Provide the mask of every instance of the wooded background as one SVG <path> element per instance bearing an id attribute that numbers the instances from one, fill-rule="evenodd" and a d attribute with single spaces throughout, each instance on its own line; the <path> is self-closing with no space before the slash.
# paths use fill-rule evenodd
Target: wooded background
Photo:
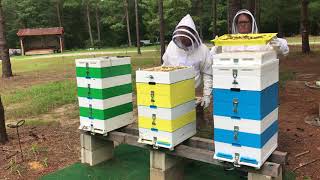
<path id="1" fill-rule="evenodd" d="M 19 28 L 28 28 L 51 27 L 62 26 L 65 30 L 65 44 L 67 49 L 83 48 L 100 46 L 121 46 L 136 45 L 137 34 L 136 29 L 135 2 L 138 2 L 138 19 L 140 40 L 149 39 L 153 42 L 160 41 L 159 14 L 159 4 L 160 0 L 2 0 L 6 29 L 6 37 L 9 48 L 19 48 L 19 41 L 16 34 Z M 194 19 L 201 37 L 206 40 L 212 39 L 215 34 L 220 35 L 227 33 L 228 29 L 228 21 L 239 8 L 246 8 L 252 11 L 255 15 L 259 25 L 260 32 L 278 32 L 280 36 L 290 36 L 302 33 L 300 23 L 302 0 L 195 0 L 163 0 L 164 33 L 166 43 L 171 39 L 171 35 L 176 25 L 182 17 L 189 13 Z M 308 0 L 308 6 L 309 12 L 307 18 L 309 22 L 308 26 L 310 34 L 317 35 L 320 33 L 320 0 Z"/>

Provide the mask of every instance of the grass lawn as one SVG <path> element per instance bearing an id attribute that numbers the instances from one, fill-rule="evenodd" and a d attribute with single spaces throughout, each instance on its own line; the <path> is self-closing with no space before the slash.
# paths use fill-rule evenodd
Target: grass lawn
<path id="1" fill-rule="evenodd" d="M 33 84 L 33 80 L 30 78 L 30 83 L 27 87 L 6 89 L 1 91 L 1 85 L 0 90 L 4 105 L 6 108 L 6 113 L 7 119 L 17 119 L 33 117 L 50 111 L 66 104 L 72 104 L 77 102 L 75 72 L 75 64 L 74 59 L 92 57 L 94 56 L 73 56 L 71 57 L 59 57 L 55 58 L 33 59 L 24 60 L 22 59 L 13 59 L 12 64 L 13 72 L 18 75 L 17 78 L 26 74 L 32 77 L 34 76 L 35 80 L 42 78 L 46 78 L 46 74 L 51 77 L 40 84 Z M 160 65 L 160 55 L 156 52 L 146 52 L 141 55 L 137 55 L 137 53 L 119 54 L 113 54 L 116 55 L 127 55 L 131 56 L 133 71 L 139 68 L 155 66 Z M 3 83 L 6 87 L 7 83 L 13 83 L 8 80 Z M 133 74 L 133 82 L 135 78 L 135 74 Z M 54 77 L 56 73 L 57 78 Z M 59 78 L 57 77 L 63 75 Z"/>
<path id="2" fill-rule="evenodd" d="M 101 52 L 106 51 L 111 52 L 124 51 L 124 52 L 128 51 L 132 52 L 130 51 L 137 51 L 137 48 L 133 46 L 134 47 L 116 47 L 96 49 L 93 50 L 85 49 L 76 50 L 66 51 L 65 54 L 79 53 L 86 52 Z M 141 47 L 141 50 L 160 50 L 160 46 L 159 45 L 155 45 L 153 46 L 145 46 Z"/>
<path id="3" fill-rule="evenodd" d="M 301 36 L 299 35 L 300 36 L 286 37 L 285 38 L 288 42 L 289 43 L 301 43 Z M 314 43 L 315 42 L 320 43 L 320 36 L 309 36 L 309 41 L 310 43 Z"/>

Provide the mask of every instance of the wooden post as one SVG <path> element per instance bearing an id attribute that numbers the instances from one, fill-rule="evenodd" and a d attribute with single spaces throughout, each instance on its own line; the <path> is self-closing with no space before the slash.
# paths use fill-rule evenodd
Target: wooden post
<path id="1" fill-rule="evenodd" d="M 60 50 L 61 54 L 63 51 L 63 41 L 62 36 L 59 36 Z"/>
<path id="2" fill-rule="evenodd" d="M 21 53 L 21 55 L 23 55 L 24 57 L 25 53 L 23 41 L 23 37 L 20 37 Z"/>

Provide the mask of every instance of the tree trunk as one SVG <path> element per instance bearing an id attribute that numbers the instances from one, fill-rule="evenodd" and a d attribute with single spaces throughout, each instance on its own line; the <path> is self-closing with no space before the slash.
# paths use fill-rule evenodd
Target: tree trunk
<path id="1" fill-rule="evenodd" d="M 217 2 L 216 0 L 212 0 L 212 12 L 213 28 L 213 39 L 217 34 L 217 26 L 216 28 L 217 24 L 217 9 L 216 4 L 217 6 Z"/>
<path id="2" fill-rule="evenodd" d="M 255 6 L 256 0 L 247 0 L 246 5 L 246 9 L 250 11 L 254 16 L 255 13 Z"/>
<path id="3" fill-rule="evenodd" d="M 88 31 L 90 38 L 91 47 L 95 46 L 94 45 L 91 26 L 90 16 L 89 1 L 90 0 L 87 0 L 86 3 L 86 11 L 87 21 L 88 27 Z"/>
<path id="4" fill-rule="evenodd" d="M 163 6 L 163 0 L 158 0 L 159 14 L 160 22 L 159 20 L 160 30 L 160 38 L 161 54 L 161 64 L 163 64 L 163 60 L 162 58 L 165 52 L 165 34 L 164 36 L 165 30 L 164 23 Z"/>
<path id="5" fill-rule="evenodd" d="M 138 0 L 135 0 L 135 10 L 136 26 L 136 34 L 137 38 L 136 36 L 137 42 L 137 50 L 138 54 L 141 54 L 140 45 L 140 37 L 139 32 L 140 34 L 139 29 L 139 23 L 138 8 Z"/>
<path id="6" fill-rule="evenodd" d="M 98 42 L 102 41 L 101 40 L 100 24 L 99 9 L 99 4 L 97 1 L 96 5 L 95 14 L 96 22 L 97 30 Z"/>
<path id="7" fill-rule="evenodd" d="M 308 53 L 310 52 L 309 39 L 309 29 L 308 24 L 309 26 L 308 17 L 308 6 L 309 0 L 301 0 L 301 27 L 302 45 L 302 52 L 304 53 Z"/>
<path id="8" fill-rule="evenodd" d="M 203 28 L 202 22 L 203 6 L 203 0 L 198 0 L 197 5 L 198 3 L 197 8 L 197 14 L 199 18 L 199 28 L 200 38 L 203 39 L 203 33 L 202 26 Z"/>
<path id="9" fill-rule="evenodd" d="M 1 95 L 0 98 L 0 143 L 3 144 L 8 141 L 7 133 L 6 132 L 5 121 L 5 117 L 4 110 L 1 99 Z"/>
<path id="10" fill-rule="evenodd" d="M 4 78 L 8 78 L 13 76 L 12 71 L 11 64 L 10 60 L 9 51 L 7 47 L 7 44 L 5 34 L 5 22 L 4 15 L 2 7 L 2 1 L 0 0 L 0 53 L 1 53 L 0 57 L 2 61 L 2 77 Z"/>
<path id="11" fill-rule="evenodd" d="M 131 39 L 130 28 L 129 14 L 128 7 L 128 0 L 124 0 L 125 13 L 126 21 L 127 28 L 128 40 L 128 46 L 131 47 L 132 45 Z"/>
<path id="12" fill-rule="evenodd" d="M 260 9 L 261 5 L 260 4 L 260 0 L 255 0 L 254 12 L 256 23 L 258 27 L 259 30 L 260 26 L 260 11 L 261 13 Z"/>
<path id="13" fill-rule="evenodd" d="M 282 38 L 283 36 L 283 30 L 282 25 L 282 21 L 280 16 L 278 16 L 277 19 L 277 25 L 278 33 L 278 37 Z"/>
<path id="14" fill-rule="evenodd" d="M 58 19 L 59 27 L 62 27 L 62 22 L 60 10 L 61 0 L 57 0 L 56 3 L 56 10 Z"/>
<path id="15" fill-rule="evenodd" d="M 232 33 L 232 25 L 233 19 L 235 15 L 241 8 L 241 0 L 228 0 L 228 33 Z"/>

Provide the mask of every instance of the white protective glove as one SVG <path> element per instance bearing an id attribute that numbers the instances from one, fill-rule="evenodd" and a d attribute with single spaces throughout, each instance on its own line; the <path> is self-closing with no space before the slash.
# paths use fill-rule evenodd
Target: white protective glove
<path id="1" fill-rule="evenodd" d="M 203 96 L 201 99 L 201 104 L 200 104 L 203 108 L 204 109 L 208 108 L 208 107 L 210 104 L 211 100 L 211 96 Z"/>
<path id="2" fill-rule="evenodd" d="M 280 46 L 280 42 L 276 39 L 278 38 L 276 38 L 272 40 L 271 39 L 270 44 L 274 50 L 274 52 L 275 50 L 277 54 L 281 54 Z"/>
<path id="3" fill-rule="evenodd" d="M 289 48 L 287 44 L 287 41 L 285 39 L 279 38 L 274 38 L 274 39 L 270 41 L 270 44 L 274 50 L 275 50 L 278 55 L 280 55 L 287 56 L 289 52 Z"/>

